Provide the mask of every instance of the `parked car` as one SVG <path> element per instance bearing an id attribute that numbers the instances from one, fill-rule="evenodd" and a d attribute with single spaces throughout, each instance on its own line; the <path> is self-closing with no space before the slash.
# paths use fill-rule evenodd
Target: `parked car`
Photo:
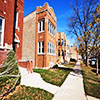
<path id="1" fill-rule="evenodd" d="M 95 67 L 96 67 L 96 58 L 91 58 L 89 59 L 90 65 L 90 66 Z"/>

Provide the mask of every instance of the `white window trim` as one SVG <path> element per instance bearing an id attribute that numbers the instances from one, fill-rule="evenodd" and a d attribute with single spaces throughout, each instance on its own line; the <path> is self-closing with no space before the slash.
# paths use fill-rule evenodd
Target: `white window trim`
<path id="1" fill-rule="evenodd" d="M 18 29 L 19 29 L 18 26 L 18 20 L 19 14 L 17 10 L 16 15 L 16 21 L 15 28 Z"/>
<path id="2" fill-rule="evenodd" d="M 38 49 L 37 47 L 38 51 L 38 55 L 39 54 L 45 55 L 44 54 L 42 51 L 42 42 L 43 42 L 45 41 L 41 41 L 40 44 L 40 54 L 39 51 L 39 41 L 38 44 Z"/>
<path id="3" fill-rule="evenodd" d="M 44 20 L 44 25 L 45 25 L 45 20 L 43 19 L 39 21 L 38 24 L 38 33 L 40 33 L 44 32 L 45 28 L 44 29 L 43 31 L 43 22 Z M 41 23 L 41 31 L 39 31 L 39 23 Z M 44 27 L 45 27 L 45 26 L 44 26 Z"/>
<path id="4" fill-rule="evenodd" d="M 55 29 L 53 25 L 52 25 L 50 21 L 48 21 L 48 25 L 49 31 L 48 29 L 49 34 L 55 38 Z M 51 31 L 51 32 L 50 33 L 50 31 Z"/>
<path id="5" fill-rule="evenodd" d="M 2 18 L 2 32 L 1 39 L 1 43 L 0 48 L 3 48 L 4 38 L 4 31 L 5 23 L 5 19 L 1 17 L 0 18 L 1 20 Z"/>
<path id="6" fill-rule="evenodd" d="M 49 51 L 48 54 L 51 55 L 55 55 L 56 54 L 55 50 L 56 52 L 55 47 L 56 46 L 52 43 L 48 42 L 49 45 L 48 46 Z M 51 49 L 51 53 L 50 51 Z"/>

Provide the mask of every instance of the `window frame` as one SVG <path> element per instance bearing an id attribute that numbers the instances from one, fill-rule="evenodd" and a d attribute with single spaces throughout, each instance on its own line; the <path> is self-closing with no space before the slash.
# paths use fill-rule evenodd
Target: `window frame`
<path id="1" fill-rule="evenodd" d="M 44 41 L 40 41 L 39 43 L 38 41 L 38 54 L 44 54 Z"/>
<path id="2" fill-rule="evenodd" d="M 45 30 L 45 19 L 42 19 L 38 21 L 38 33 L 44 32 Z"/>
<path id="3" fill-rule="evenodd" d="M 65 44 L 63 43 L 64 41 L 62 38 L 61 41 L 61 45 Z"/>
<path id="4" fill-rule="evenodd" d="M 58 47 L 60 44 L 60 39 L 58 39 Z"/>
<path id="5" fill-rule="evenodd" d="M 55 28 L 50 21 L 49 19 L 48 21 L 48 33 L 55 38 Z"/>
<path id="6" fill-rule="evenodd" d="M 55 45 L 52 43 L 48 42 L 48 54 L 54 55 L 55 53 Z"/>
<path id="7" fill-rule="evenodd" d="M 58 50 L 58 56 L 60 56 L 60 50 Z"/>
<path id="8" fill-rule="evenodd" d="M 2 19 L 2 23 L 1 34 L 1 40 L 0 47 L 3 47 L 4 39 L 4 31 L 5 23 L 5 19 L 4 18 L 0 16 L 0 19 Z"/>
<path id="9" fill-rule="evenodd" d="M 18 29 L 18 23 L 19 13 L 20 12 L 16 11 L 16 17 L 15 28 Z"/>

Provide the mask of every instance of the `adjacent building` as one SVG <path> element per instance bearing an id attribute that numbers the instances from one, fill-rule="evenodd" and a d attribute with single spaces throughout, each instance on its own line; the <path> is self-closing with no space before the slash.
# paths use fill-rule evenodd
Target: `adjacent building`
<path id="1" fill-rule="evenodd" d="M 23 37 L 23 47 L 22 52 L 23 50 L 22 56 L 22 60 L 27 62 L 28 61 L 32 62 L 34 67 L 44 68 L 51 67 L 55 64 L 56 64 L 56 57 L 57 59 L 56 54 L 56 17 L 52 7 L 49 6 L 48 3 L 45 3 L 44 6 L 40 6 L 36 8 L 36 10 L 25 17 L 24 20 Z"/>
<path id="2" fill-rule="evenodd" d="M 0 0 L 0 65 L 3 62 L 6 57 L 7 52 L 11 49 L 14 49 L 16 52 L 17 61 L 19 61 L 20 58 L 21 60 L 22 54 L 22 42 L 23 26 L 23 22 L 24 6 L 24 0 Z"/>
<path id="3" fill-rule="evenodd" d="M 70 57 L 73 59 L 78 60 L 78 51 L 76 46 L 72 46 L 71 48 L 70 46 Z"/>
<path id="4" fill-rule="evenodd" d="M 57 62 L 60 63 L 64 63 L 66 59 L 66 49 L 67 51 L 66 44 L 66 34 L 64 32 L 60 32 L 56 34 L 56 38 L 57 44 L 56 42 L 57 46 Z"/>
<path id="5" fill-rule="evenodd" d="M 66 40 L 66 61 L 69 63 L 71 57 L 70 44 L 69 40 Z"/>

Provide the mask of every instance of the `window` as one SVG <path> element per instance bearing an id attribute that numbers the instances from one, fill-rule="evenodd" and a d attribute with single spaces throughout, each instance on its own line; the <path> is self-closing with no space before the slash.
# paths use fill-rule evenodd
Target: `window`
<path id="1" fill-rule="evenodd" d="M 38 29 L 39 33 L 42 32 L 44 32 L 45 22 L 45 20 L 43 19 L 39 21 L 38 25 Z"/>
<path id="2" fill-rule="evenodd" d="M 40 42 L 38 42 L 38 53 L 40 54 L 44 53 L 44 41 Z"/>
<path id="3" fill-rule="evenodd" d="M 60 56 L 60 50 L 58 50 L 58 56 Z"/>
<path id="4" fill-rule="evenodd" d="M 64 46 L 66 46 L 66 39 L 64 42 Z"/>
<path id="5" fill-rule="evenodd" d="M 67 45 L 67 49 L 69 50 L 69 45 Z"/>
<path id="6" fill-rule="evenodd" d="M 42 42 L 42 53 L 44 53 L 44 42 Z"/>
<path id="7" fill-rule="evenodd" d="M 51 52 L 51 42 L 50 44 L 50 54 Z"/>
<path id="8" fill-rule="evenodd" d="M 15 23 L 15 28 L 18 28 L 18 10 L 16 13 L 16 18 L 14 19 Z"/>
<path id="9" fill-rule="evenodd" d="M 55 54 L 55 45 L 52 43 L 48 42 L 48 53 L 53 54 Z"/>
<path id="10" fill-rule="evenodd" d="M 69 53 L 67 53 L 67 57 L 69 57 Z"/>
<path id="11" fill-rule="evenodd" d="M 60 45 L 60 39 L 58 39 L 58 45 Z"/>
<path id="12" fill-rule="evenodd" d="M 4 30 L 4 20 L 1 16 L 0 19 L 0 46 L 3 46 L 3 42 Z"/>
<path id="13" fill-rule="evenodd" d="M 64 53 L 62 49 L 62 56 L 64 56 Z"/>
<path id="14" fill-rule="evenodd" d="M 66 50 L 64 50 L 64 56 L 66 56 Z"/>
<path id="15" fill-rule="evenodd" d="M 61 45 L 63 45 L 63 38 L 61 41 Z"/>
<path id="16" fill-rule="evenodd" d="M 48 21 L 48 31 L 54 38 L 55 34 L 55 29 L 53 25 L 52 25 L 50 21 Z"/>
<path id="17" fill-rule="evenodd" d="M 50 53 L 50 48 L 49 50 L 50 46 L 50 43 L 48 41 L 48 53 Z"/>

